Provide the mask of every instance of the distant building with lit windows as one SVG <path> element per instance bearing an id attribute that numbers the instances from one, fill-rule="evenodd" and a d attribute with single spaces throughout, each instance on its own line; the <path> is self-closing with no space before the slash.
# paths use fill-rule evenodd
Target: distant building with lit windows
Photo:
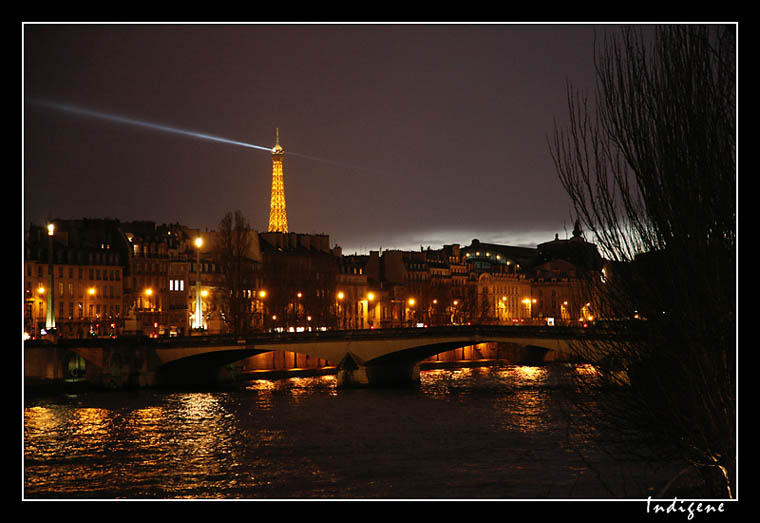
<path id="1" fill-rule="evenodd" d="M 121 224 L 131 248 L 130 273 L 127 286 L 130 311 L 131 330 L 151 336 L 179 336 L 191 334 L 192 324 L 198 305 L 196 295 L 199 279 L 202 296 L 200 301 L 201 327 L 197 333 L 219 334 L 223 332 L 217 296 L 220 288 L 221 277 L 211 255 L 215 232 L 205 232 L 177 224 L 157 224 L 146 220 Z M 197 238 L 206 236 L 199 251 L 195 243 Z"/>
<path id="2" fill-rule="evenodd" d="M 260 269 L 261 288 L 266 294 L 261 303 L 262 321 L 256 327 L 266 330 L 285 330 L 302 328 L 335 328 L 338 320 L 340 301 L 337 297 L 336 281 L 338 270 L 338 255 L 330 248 L 328 235 L 272 232 L 263 232 L 258 234 L 262 262 Z"/>
<path id="3" fill-rule="evenodd" d="M 332 329 L 366 329 L 476 324 L 570 324 L 592 321 L 601 313 L 586 284 L 604 277 L 602 261 L 595 245 L 586 241 L 577 223 L 571 238 L 541 243 L 534 248 L 484 243 L 474 239 L 469 246 L 445 245 L 439 249 L 369 251 L 369 255 L 344 255 L 338 246 L 331 248 L 329 235 L 251 231 L 252 242 L 246 257 L 251 274 L 246 277 L 243 318 L 245 331 Z M 155 337 L 230 333 L 229 290 L 215 249 L 222 232 L 204 231 L 176 224 L 160 225 L 149 221 L 121 222 L 107 219 L 55 220 L 52 237 L 44 225 L 32 225 L 26 234 L 24 260 L 24 327 L 26 335 L 38 338 L 54 319 L 56 335 L 68 337 L 109 336 L 135 332 Z"/>
<path id="4" fill-rule="evenodd" d="M 125 312 L 125 280 L 128 270 L 130 252 L 128 243 L 115 220 L 54 220 L 54 233 L 51 240 L 46 227 L 32 224 L 25 235 L 24 268 L 24 332 L 28 337 L 39 337 L 45 333 L 45 320 L 47 312 L 47 293 L 53 292 L 55 334 L 60 337 L 75 338 L 116 335 L 122 330 Z M 53 288 L 49 288 L 51 265 Z M 52 243 L 52 260 L 50 248 Z"/>
<path id="5" fill-rule="evenodd" d="M 597 283 L 603 274 L 604 264 L 596 245 L 585 240 L 580 224 L 576 221 L 571 238 L 563 240 L 556 235 L 553 241 L 538 244 L 534 263 L 531 272 L 532 299 L 535 300 L 532 313 L 534 318 L 544 319 L 564 324 L 573 323 L 587 324 L 598 318 L 601 311 L 596 296 Z"/>

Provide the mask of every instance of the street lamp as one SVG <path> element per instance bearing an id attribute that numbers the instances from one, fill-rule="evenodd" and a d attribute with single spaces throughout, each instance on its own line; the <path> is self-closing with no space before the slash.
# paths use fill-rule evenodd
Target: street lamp
<path id="1" fill-rule="evenodd" d="M 258 295 L 258 299 L 255 304 L 257 311 L 256 315 L 259 319 L 261 329 L 265 329 L 265 317 L 266 313 L 264 309 L 264 300 L 267 296 L 267 290 L 259 290 Z"/>
<path id="2" fill-rule="evenodd" d="M 54 286 L 53 263 L 53 239 L 55 227 L 53 223 L 49 223 L 47 226 L 49 242 L 48 278 L 48 285 L 49 291 L 47 294 L 47 299 L 46 322 L 45 327 L 47 331 L 55 328 L 54 299 Z"/>
<path id="3" fill-rule="evenodd" d="M 377 318 L 377 304 L 374 302 L 375 298 L 375 294 L 372 292 L 367 292 L 367 322 L 370 329 L 374 329 L 374 323 Z"/>
<path id="4" fill-rule="evenodd" d="M 529 319 L 532 319 L 532 304 L 536 304 L 536 299 L 524 298 L 521 303 L 525 304 L 527 311 L 528 315 L 527 313 Z"/>
<path id="5" fill-rule="evenodd" d="M 201 248 L 203 244 L 202 238 L 200 236 L 195 239 L 195 244 L 197 248 L 197 274 L 196 297 L 195 311 L 193 328 L 198 329 L 202 329 L 203 325 L 202 320 L 202 309 L 201 286 L 201 278 L 200 255 Z"/>
<path id="6" fill-rule="evenodd" d="M 302 296 L 303 298 L 303 293 L 299 291 L 296 295 L 297 300 L 294 304 L 295 319 L 295 323 L 296 329 L 300 328 L 300 313 L 302 308 L 301 301 Z"/>
<path id="7" fill-rule="evenodd" d="M 89 287 L 87 293 L 92 297 L 94 297 L 96 291 L 95 287 Z M 88 321 L 91 315 L 89 312 L 89 309 L 87 309 L 87 305 L 89 305 L 89 307 L 93 307 L 92 302 L 88 303 L 90 304 L 85 304 L 86 306 L 85 308 L 87 312 Z"/>
<path id="8" fill-rule="evenodd" d="M 46 303 L 46 298 L 44 295 L 46 291 L 45 287 L 40 283 L 37 289 L 37 294 L 39 295 L 40 303 L 38 310 L 38 314 L 37 317 L 38 321 L 40 321 L 42 316 L 42 303 Z"/>
<path id="9" fill-rule="evenodd" d="M 90 312 L 93 307 L 93 302 L 96 291 L 95 287 L 90 287 L 87 289 L 87 293 L 90 297 L 90 301 L 89 304 L 85 298 L 85 312 L 87 315 L 87 325 L 88 335 L 93 335 L 92 320 L 92 315 Z"/>
<path id="10" fill-rule="evenodd" d="M 345 323 L 344 312 L 342 302 L 345 296 L 343 292 L 339 291 L 337 294 L 338 304 L 338 315 L 339 327 L 345 329 Z"/>
<path id="11" fill-rule="evenodd" d="M 202 320 L 203 320 L 203 310 L 202 303 L 203 299 L 207 298 L 208 294 L 208 290 L 206 289 L 202 289 L 201 292 L 201 311 L 200 309 L 201 317 L 201 322 L 204 326 L 205 325 Z"/>
<path id="12" fill-rule="evenodd" d="M 415 312 L 414 308 L 416 301 L 414 298 L 410 297 L 407 302 L 408 304 L 408 316 L 407 318 L 409 322 L 409 327 L 413 326 L 414 318 L 415 320 Z"/>

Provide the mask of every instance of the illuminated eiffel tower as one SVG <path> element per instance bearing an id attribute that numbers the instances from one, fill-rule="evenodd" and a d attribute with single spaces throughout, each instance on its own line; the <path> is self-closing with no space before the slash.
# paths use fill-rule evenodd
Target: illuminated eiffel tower
<path id="1" fill-rule="evenodd" d="M 284 185 L 283 165 L 284 151 L 279 144 L 279 130 L 277 127 L 276 134 L 276 143 L 272 151 L 272 161 L 273 165 L 269 220 L 268 231 L 287 233 L 288 231 Z"/>

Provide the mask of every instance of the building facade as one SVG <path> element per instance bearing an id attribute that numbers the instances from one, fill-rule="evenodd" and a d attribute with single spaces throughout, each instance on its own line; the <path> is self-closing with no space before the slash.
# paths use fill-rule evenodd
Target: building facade
<path id="1" fill-rule="evenodd" d="M 482 243 L 476 240 L 464 247 L 455 244 L 436 249 L 371 251 L 368 255 L 344 255 L 338 246 L 331 247 L 328 235 L 251 231 L 251 241 L 244 256 L 249 273 L 244 286 L 234 291 L 242 312 L 243 332 L 278 330 L 365 329 L 477 324 L 513 325 L 530 324 L 566 325 L 591 322 L 600 314 L 587 282 L 599 280 L 603 267 L 595 245 L 586 242 L 577 226 L 571 239 L 550 241 L 531 248 Z M 57 334 L 68 337 L 111 336 L 127 333 L 141 333 L 152 336 L 175 336 L 231 333 L 230 285 L 218 251 L 222 232 L 193 229 L 181 225 L 82 219 L 56 221 L 52 237 L 43 226 L 32 226 L 26 235 L 24 266 L 24 331 L 33 338 L 47 331 L 52 310 Z"/>
<path id="2" fill-rule="evenodd" d="M 116 336 L 122 331 L 126 303 L 125 282 L 129 273 L 129 249 L 127 241 L 115 220 L 56 220 L 50 235 L 46 227 L 32 225 L 25 236 L 24 269 L 24 336 L 38 337 L 53 329 L 60 337 Z"/>

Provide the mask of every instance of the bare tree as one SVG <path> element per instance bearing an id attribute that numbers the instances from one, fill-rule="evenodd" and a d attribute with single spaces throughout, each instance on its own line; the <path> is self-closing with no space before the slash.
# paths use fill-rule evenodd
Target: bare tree
<path id="1" fill-rule="evenodd" d="M 251 304 L 255 287 L 255 265 L 250 256 L 253 233 L 248 222 L 239 210 L 234 213 L 227 213 L 220 222 L 214 250 L 214 258 L 222 273 L 224 290 L 222 302 L 225 313 L 225 321 L 229 330 L 236 335 L 242 335 L 246 334 L 250 325 Z"/>
<path id="2" fill-rule="evenodd" d="M 603 39 L 596 49 L 597 89 L 594 101 L 568 87 L 569 121 L 566 130 L 556 127 L 551 149 L 559 177 L 585 227 L 592 232 L 612 272 L 596 290 L 608 318 L 613 318 L 605 344 L 583 346 L 595 358 L 604 357 L 623 377 L 624 384 L 597 396 L 606 414 L 621 434 L 636 434 L 637 441 L 657 442 L 647 449 L 671 447 L 701 472 L 712 496 L 733 496 L 736 478 L 736 159 L 736 37 L 734 25 L 682 25 L 659 27 L 624 28 L 620 36 Z"/>

